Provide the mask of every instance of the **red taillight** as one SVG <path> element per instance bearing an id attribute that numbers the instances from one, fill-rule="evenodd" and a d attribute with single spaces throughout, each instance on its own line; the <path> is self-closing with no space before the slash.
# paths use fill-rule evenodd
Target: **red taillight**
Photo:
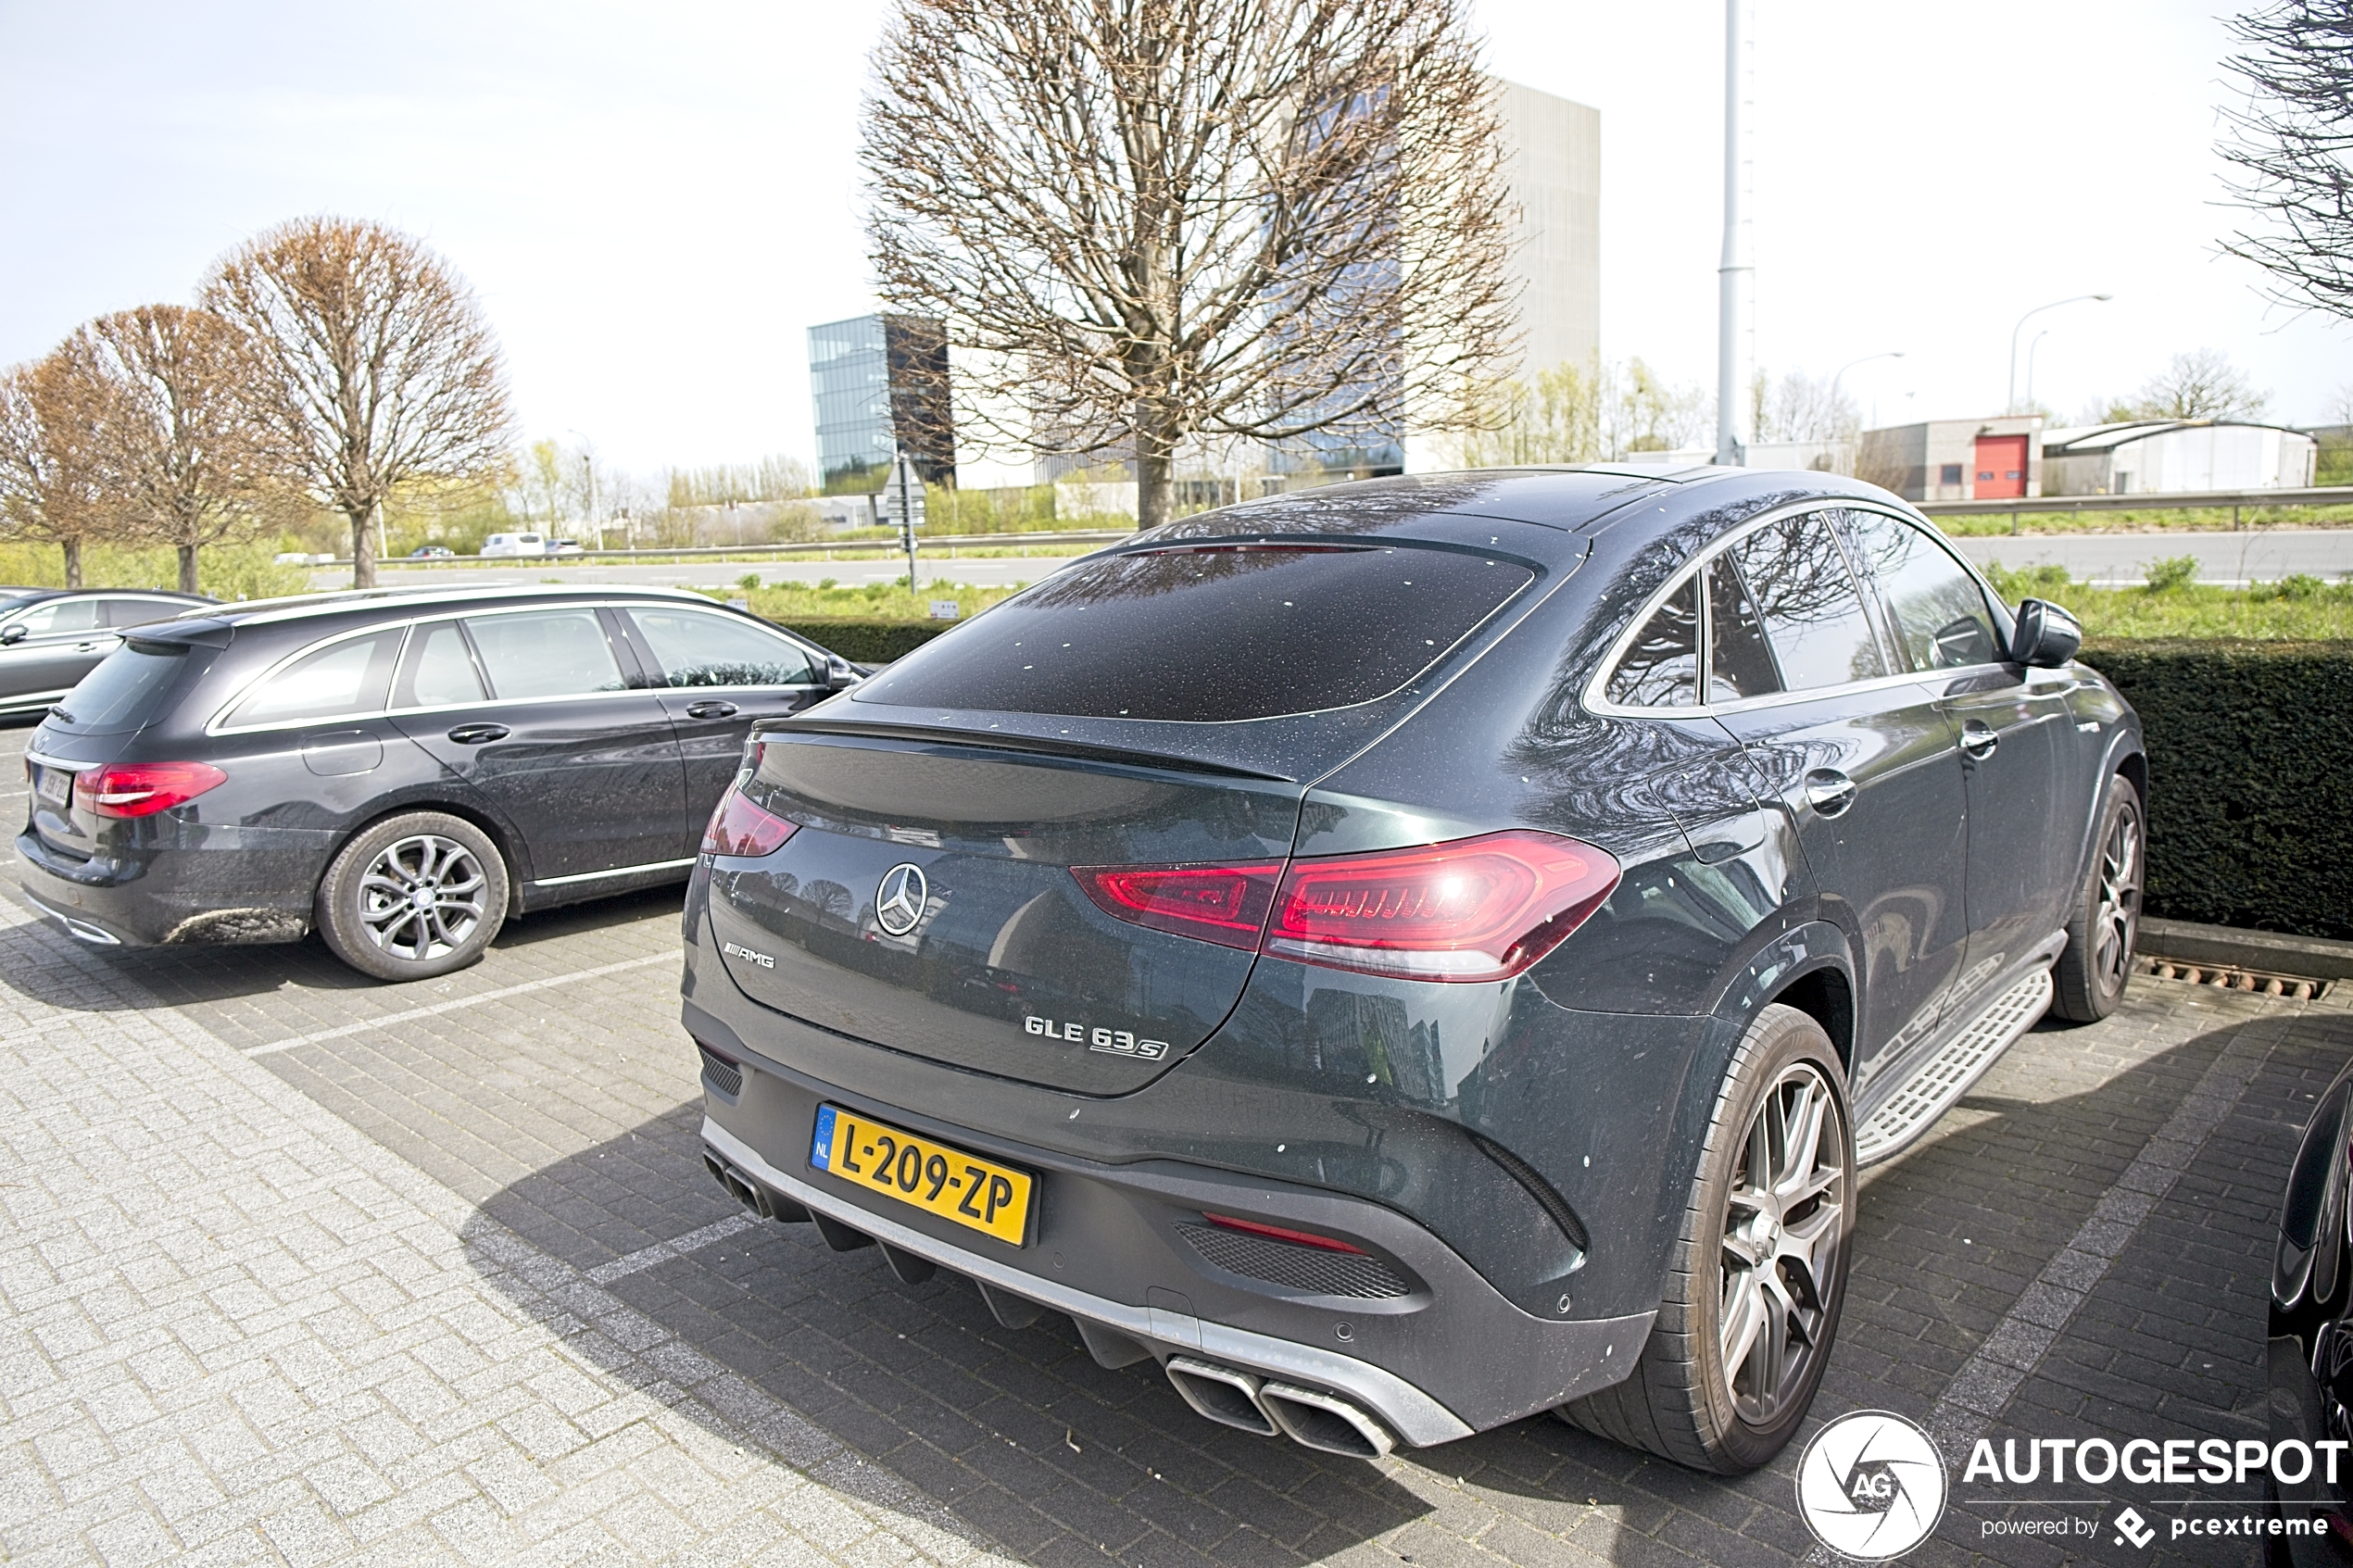
<path id="1" fill-rule="evenodd" d="M 107 765 L 82 772 L 75 780 L 74 792 L 90 814 L 103 818 L 132 819 L 155 814 L 181 805 L 227 782 L 225 772 L 202 762 L 158 762 Z"/>
<path id="2" fill-rule="evenodd" d="M 1331 1237 L 1205 1211 L 1202 1217 L 1213 1226 L 1271 1238 L 1320 1249 L 1361 1256 L 1366 1256 L 1363 1248 Z"/>
<path id="3" fill-rule="evenodd" d="M 761 857 L 775 851 L 798 830 L 798 824 L 763 809 L 731 786 L 715 809 L 700 845 L 701 853 L 735 857 Z"/>
<path id="4" fill-rule="evenodd" d="M 1595 911 L 1620 880 L 1618 863 L 1603 850 L 1565 837 L 1524 829 L 1442 844 L 1360 855 L 1233 866 L 1073 868 L 1091 901 L 1114 917 L 1163 931 L 1331 967 L 1435 981 L 1487 981 L 1516 975 L 1541 958 Z"/>
<path id="5" fill-rule="evenodd" d="M 1516 975 L 1542 957 L 1600 907 L 1619 880 L 1619 866 L 1607 853 L 1563 836 L 1516 830 L 1423 847 L 1293 861 L 1282 881 L 1264 950 L 1320 964 L 1371 972 L 1440 981 L 1487 981 Z"/>
<path id="6" fill-rule="evenodd" d="M 1282 867 L 1280 861 L 1239 866 L 1140 868 L 1074 868 L 1074 873 L 1091 900 L 1107 913 L 1133 923 L 1244 949 L 1257 948 Z"/>

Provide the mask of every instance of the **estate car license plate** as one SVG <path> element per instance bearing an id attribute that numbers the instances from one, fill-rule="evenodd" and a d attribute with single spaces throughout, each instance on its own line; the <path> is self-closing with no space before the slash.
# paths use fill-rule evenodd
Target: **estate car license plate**
<path id="1" fill-rule="evenodd" d="M 818 1108 L 810 1157 L 811 1166 L 1015 1246 L 1026 1245 L 1035 1185 L 1032 1175 L 828 1104 Z"/>
<path id="2" fill-rule="evenodd" d="M 44 765 L 34 765 L 33 785 L 36 795 L 42 801 L 62 811 L 69 808 L 71 791 L 75 775 L 70 771 Z"/>

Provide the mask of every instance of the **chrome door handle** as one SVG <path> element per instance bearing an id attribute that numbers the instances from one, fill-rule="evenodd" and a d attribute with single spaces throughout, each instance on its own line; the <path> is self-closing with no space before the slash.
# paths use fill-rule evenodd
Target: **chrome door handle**
<path id="1" fill-rule="evenodd" d="M 1855 804 L 1859 795 L 1858 787 L 1850 777 L 1834 769 L 1818 769 L 1808 771 L 1805 779 L 1805 791 L 1807 799 L 1819 816 L 1830 818 L 1841 815 Z"/>
<path id="2" fill-rule="evenodd" d="M 447 738 L 453 743 L 469 746 L 484 744 L 505 738 L 511 733 L 508 726 L 493 722 L 460 724 L 447 732 Z"/>
<path id="3" fill-rule="evenodd" d="M 698 701 L 689 705 L 686 711 L 688 717 L 695 719 L 724 719 L 735 716 L 738 710 L 736 705 L 728 701 L 712 699 Z"/>
<path id="4" fill-rule="evenodd" d="M 1999 743 L 1999 734 L 1982 721 L 1972 720 L 1966 722 L 1958 745 L 1965 754 L 1973 760 L 1982 760 L 1994 754 Z"/>

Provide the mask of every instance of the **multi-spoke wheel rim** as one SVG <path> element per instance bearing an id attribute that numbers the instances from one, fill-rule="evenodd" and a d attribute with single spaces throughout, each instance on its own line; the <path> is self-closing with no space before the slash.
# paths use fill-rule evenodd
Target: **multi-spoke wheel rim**
<path id="1" fill-rule="evenodd" d="M 1763 1099 L 1743 1142 L 1723 1226 L 1719 1334 L 1721 1360 L 1738 1415 L 1753 1427 L 1772 1424 L 1807 1384 L 1815 1361 L 1825 1350 L 1831 1301 L 1836 1288 L 1848 1205 L 1843 1114 L 1830 1084 L 1814 1065 L 1801 1061 L 1785 1067 Z"/>
<path id="2" fill-rule="evenodd" d="M 2132 954 L 2142 872 L 2141 833 L 2136 814 L 2128 809 L 2120 812 L 2102 847 L 2095 915 L 2095 971 L 2105 991 L 2121 988 Z"/>
<path id="3" fill-rule="evenodd" d="M 380 851 L 359 881 L 359 912 L 362 928 L 379 950 L 412 962 L 442 957 L 459 949 L 483 922 L 487 878 L 475 854 L 462 843 L 437 834 L 424 834 L 396 840 Z"/>

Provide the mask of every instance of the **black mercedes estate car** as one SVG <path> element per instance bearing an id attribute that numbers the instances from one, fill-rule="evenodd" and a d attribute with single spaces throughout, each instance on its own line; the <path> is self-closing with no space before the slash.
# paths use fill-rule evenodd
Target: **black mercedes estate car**
<path id="1" fill-rule="evenodd" d="M 51 709 L 28 743 L 31 816 L 17 842 L 26 896 L 74 935 L 97 945 L 289 942 L 316 926 L 338 958 L 383 980 L 423 979 L 474 961 L 510 914 L 686 878 L 705 821 L 736 771 L 747 731 L 758 720 L 788 714 L 858 680 L 853 666 L 749 614 L 682 591 L 531 587 L 348 593 L 197 608 L 129 633 L 120 648 Z"/>
<path id="2" fill-rule="evenodd" d="M 968 1275 L 1006 1324 L 1063 1312 L 1106 1366 L 1153 1359 L 1202 1417 L 1345 1453 L 1442 1442 L 1541 1411 L 1711 1472 L 1762 1465 L 1793 1433 L 1821 1376 L 1839 1320 L 1860 1168 L 1916 1138 L 2044 1010 L 2091 1020 L 2117 1005 L 2138 916 L 2145 771 L 2139 724 L 2053 605 L 2006 606 L 1922 519 L 1880 489 L 1823 474 L 1584 470 L 1476 472 L 1344 484 L 1189 517 L 1072 564 L 832 700 L 754 729 L 743 766 L 706 834 L 687 896 L 684 1024 L 701 1047 L 710 1167 L 744 1203 L 847 1248 L 878 1243 L 898 1276 Z"/>

